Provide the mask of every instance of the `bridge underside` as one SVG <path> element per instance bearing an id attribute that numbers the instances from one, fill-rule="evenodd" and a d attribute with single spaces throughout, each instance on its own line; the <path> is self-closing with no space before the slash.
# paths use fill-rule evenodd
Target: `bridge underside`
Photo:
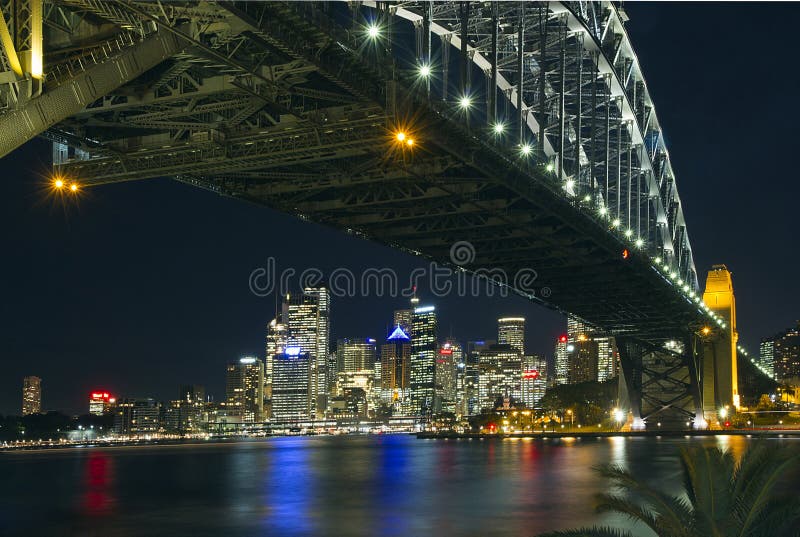
<path id="1" fill-rule="evenodd" d="M 258 203 L 449 265 L 451 245 L 466 240 L 475 248 L 475 259 L 463 269 L 494 274 L 501 270 L 513 291 L 577 316 L 623 342 L 620 351 L 633 406 L 644 417 L 658 414 L 682 422 L 696 412 L 698 377 L 693 337 L 710 320 L 695 298 L 697 283 L 688 238 L 666 150 L 635 58 L 611 5 L 598 3 L 527 3 L 516 19 L 504 19 L 511 3 L 420 3 L 418 20 L 413 4 L 378 10 L 324 3 L 186 2 L 160 3 L 63 0 L 52 4 L 61 27 L 60 45 L 49 52 L 54 89 L 104 61 L 85 62 L 87 49 L 98 55 L 98 45 L 76 44 L 89 35 L 128 36 L 133 47 L 153 36 L 170 36 L 171 58 L 149 68 L 153 55 L 138 62 L 143 74 L 128 68 L 121 87 L 85 97 L 85 107 L 67 117 L 42 118 L 43 135 L 54 142 L 55 170 L 68 180 L 90 185 L 167 176 L 224 195 Z M 439 95 L 402 62 L 430 61 L 437 51 Z M 475 112 L 459 110 L 453 97 L 487 84 Z M 378 20 L 384 38 L 365 42 L 364 23 Z M 458 91 L 448 87 L 448 71 L 461 74 Z M 102 50 L 111 57 L 130 52 L 126 45 Z M 502 134 L 490 135 L 501 118 L 508 127 Z M 398 131 L 415 140 L 413 147 L 395 137 Z M 387 38 L 391 34 L 412 44 L 404 48 Z M 664 346 L 670 341 L 680 342 L 682 353 Z M 478 61 L 487 56 L 495 60 L 488 68 Z M 522 55 L 513 43 L 524 42 Z"/>

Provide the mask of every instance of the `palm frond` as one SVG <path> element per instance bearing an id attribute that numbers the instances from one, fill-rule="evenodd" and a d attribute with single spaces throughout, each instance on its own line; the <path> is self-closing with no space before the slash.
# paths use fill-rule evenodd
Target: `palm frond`
<path id="1" fill-rule="evenodd" d="M 604 494 L 595 494 L 596 510 L 601 513 L 608 512 L 614 512 L 625 515 L 632 520 L 640 521 L 652 529 L 655 533 L 661 537 L 679 537 L 687 535 L 686 531 L 686 527 L 680 524 L 675 525 L 671 519 L 663 517 L 657 512 L 645 506 L 629 500 L 624 497 L 618 495 Z"/>
<path id="2" fill-rule="evenodd" d="M 571 530 L 550 532 L 537 535 L 537 537 L 633 537 L 631 533 L 619 529 L 608 527 L 593 527 L 589 528 L 583 528 Z"/>

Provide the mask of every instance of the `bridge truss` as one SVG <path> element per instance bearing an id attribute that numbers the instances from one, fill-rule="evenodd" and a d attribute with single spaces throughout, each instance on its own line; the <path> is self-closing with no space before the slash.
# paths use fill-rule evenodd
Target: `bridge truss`
<path id="1" fill-rule="evenodd" d="M 702 303 L 687 229 L 667 148 L 640 66 L 624 28 L 624 13 L 608 2 L 240 2 L 57 0 L 46 2 L 5 2 L 6 21 L 13 20 L 8 8 L 23 4 L 40 7 L 46 47 L 41 74 L 16 70 L 6 57 L 0 93 L 6 109 L 0 117 L 0 155 L 39 134 L 53 141 L 54 167 L 60 176 L 84 186 L 165 176 L 224 195 L 253 201 L 448 264 L 451 244 L 469 240 L 477 255 L 466 270 L 536 271 L 535 286 L 510 285 L 516 292 L 577 316 L 622 341 L 623 368 L 640 418 L 671 412 L 694 420 L 703 382 L 700 347 L 691 342 L 704 325 L 723 333 L 726 324 Z"/>

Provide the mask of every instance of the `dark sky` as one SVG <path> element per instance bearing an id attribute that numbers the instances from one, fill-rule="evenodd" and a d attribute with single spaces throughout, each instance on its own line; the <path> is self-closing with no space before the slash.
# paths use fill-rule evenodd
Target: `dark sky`
<path id="1" fill-rule="evenodd" d="M 34 141 L 0 162 L 0 241 L 2 296 L 0 300 L 0 413 L 19 413 L 23 375 L 42 376 L 44 408 L 85 413 L 88 391 L 101 387 L 121 396 L 173 397 L 180 383 L 201 383 L 219 397 L 223 392 L 225 363 L 244 354 L 263 355 L 265 325 L 274 314 L 274 297 L 258 298 L 249 292 L 248 275 L 273 255 L 279 268 L 316 266 L 327 272 L 340 265 L 358 271 L 368 266 L 391 267 L 404 275 L 424 261 L 262 208 L 162 179 L 100 187 L 83 194 L 78 205 L 58 203 L 44 195 L 51 151 L 45 142 Z M 796 239 L 796 209 L 800 191 L 795 166 L 800 109 L 794 105 L 799 79 L 794 58 L 795 40 L 784 24 L 800 15 L 800 4 L 671 4 L 627 3 L 628 26 L 668 141 L 701 280 L 710 264 L 725 263 L 734 273 L 741 340 L 753 351 L 759 339 L 795 323 L 800 295 L 795 280 L 800 259 Z M 528 351 L 550 354 L 563 318 L 519 298 L 437 299 L 442 333 L 465 339 L 494 337 L 496 317 L 507 314 L 524 315 L 529 319 Z M 404 305 L 404 299 L 375 298 L 335 299 L 332 305 L 334 337 L 381 337 L 394 309 Z"/>

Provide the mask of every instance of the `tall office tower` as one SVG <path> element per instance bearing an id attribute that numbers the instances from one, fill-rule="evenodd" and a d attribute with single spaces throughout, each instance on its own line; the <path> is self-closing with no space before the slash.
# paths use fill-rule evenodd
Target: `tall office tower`
<path id="1" fill-rule="evenodd" d="M 568 344 L 575 350 L 568 352 L 569 359 L 568 374 L 568 384 L 574 384 L 591 381 L 596 381 L 598 377 L 598 346 L 596 342 L 585 336 L 581 336 L 577 342 Z"/>
<path id="2" fill-rule="evenodd" d="M 465 415 L 470 416 L 479 414 L 481 410 L 480 403 L 480 359 L 481 353 L 486 351 L 497 342 L 493 340 L 477 340 L 467 342 L 467 351 L 465 356 L 464 377 L 464 399 Z"/>
<path id="3" fill-rule="evenodd" d="M 773 357 L 773 367 L 776 380 L 793 384 L 800 383 L 800 322 L 799 320 L 797 326 L 786 330 L 777 334 L 771 338 L 762 341 L 762 348 L 766 347 L 764 341 L 771 341 L 771 350 Z"/>
<path id="4" fill-rule="evenodd" d="M 574 350 L 574 345 L 568 342 L 568 337 L 566 334 L 562 334 L 557 339 L 555 347 L 555 373 L 554 382 L 556 385 L 567 384 L 568 382 L 569 370 L 569 356 Z"/>
<path id="5" fill-rule="evenodd" d="M 507 344 L 518 350 L 519 354 L 524 354 L 525 324 L 525 318 L 521 317 L 506 317 L 498 319 L 498 337 L 497 342 L 500 344 Z"/>
<path id="6" fill-rule="evenodd" d="M 771 338 L 763 338 L 760 343 L 759 349 L 758 366 L 763 371 L 771 378 L 775 379 L 775 339 Z"/>
<path id="7" fill-rule="evenodd" d="M 303 353 L 308 352 L 311 356 L 311 380 L 312 400 L 315 405 L 315 412 L 317 417 L 323 418 L 326 406 L 326 397 L 327 361 L 329 353 L 330 315 L 330 293 L 326 287 L 311 288 L 307 287 L 300 296 L 288 297 L 284 303 L 282 320 L 287 324 L 287 345 L 298 346 Z"/>
<path id="8" fill-rule="evenodd" d="M 381 398 L 383 402 L 390 405 L 394 413 L 407 414 L 410 410 L 410 372 L 411 338 L 398 324 L 387 338 L 386 343 L 381 346 Z"/>
<path id="9" fill-rule="evenodd" d="M 375 361 L 376 351 L 376 341 L 371 338 L 349 338 L 338 340 L 336 354 L 337 357 L 336 366 L 337 373 L 349 372 L 356 372 L 373 369 Z"/>
<path id="10" fill-rule="evenodd" d="M 287 343 L 288 331 L 286 323 L 281 319 L 282 315 L 279 311 L 278 316 L 268 323 L 266 342 L 265 371 L 265 402 L 268 417 L 270 415 L 269 408 L 272 395 L 273 360 L 275 355 L 282 354 Z"/>
<path id="11" fill-rule="evenodd" d="M 272 411 L 273 418 L 277 421 L 306 421 L 316 417 L 316 404 L 312 394 L 313 379 L 312 375 L 313 359 L 310 353 L 301 351 L 300 346 L 287 346 L 284 353 L 275 355 L 273 363 Z"/>
<path id="12" fill-rule="evenodd" d="M 436 360 L 435 371 L 435 375 L 436 391 L 435 395 L 436 401 L 435 407 L 443 412 L 455 413 L 457 400 L 456 395 L 456 364 L 462 361 L 462 350 L 460 344 L 449 339 L 440 346 Z"/>
<path id="13" fill-rule="evenodd" d="M 338 369 L 337 360 L 338 362 L 338 356 L 337 352 L 330 352 L 327 360 L 326 377 L 326 393 L 331 395 L 335 391 Z"/>
<path id="14" fill-rule="evenodd" d="M 547 373 L 546 360 L 538 355 L 529 355 L 523 357 L 523 367 L 522 382 L 523 400 L 526 407 L 530 409 L 541 409 L 541 401 L 546 391 L 547 385 Z"/>
<path id="15" fill-rule="evenodd" d="M 23 380 L 22 409 L 22 416 L 41 413 L 41 379 L 36 376 L 26 376 Z"/>
<path id="16" fill-rule="evenodd" d="M 259 359 L 252 357 L 245 357 L 236 362 L 229 363 L 227 367 L 226 390 L 226 402 L 230 408 L 240 411 L 243 423 L 256 423 L 264 420 L 263 406 L 264 400 L 264 363 Z"/>
<path id="17" fill-rule="evenodd" d="M 412 329 L 410 369 L 410 388 L 411 412 L 416 415 L 428 416 L 437 411 L 434 407 L 435 389 L 435 369 L 437 349 L 437 318 L 434 306 L 415 307 L 412 319 Z"/>
<path id="18" fill-rule="evenodd" d="M 100 416 L 111 413 L 116 402 L 116 398 L 112 397 L 109 392 L 101 390 L 95 390 L 90 393 L 89 406 L 89 414 Z"/>
<path id="19" fill-rule="evenodd" d="M 457 416 L 468 416 L 468 400 L 466 396 L 467 392 L 467 376 L 466 363 L 462 355 L 462 360 L 456 363 L 456 388 L 455 393 L 456 401 L 455 412 Z"/>
<path id="20" fill-rule="evenodd" d="M 618 375 L 617 366 L 617 352 L 614 338 L 610 337 L 595 337 L 594 340 L 597 345 L 597 351 L 598 355 L 597 364 L 597 381 L 602 382 L 613 378 Z"/>
<path id="21" fill-rule="evenodd" d="M 522 357 L 516 348 L 506 344 L 497 344 L 490 347 L 480 353 L 479 374 L 479 398 L 481 410 L 489 410 L 499 407 L 512 407 L 522 405 L 523 401 L 522 381 L 523 371 Z"/>
<path id="22" fill-rule="evenodd" d="M 399 310 L 395 310 L 393 317 L 393 327 L 399 327 L 406 333 L 410 336 L 411 334 L 413 318 L 413 309 L 403 309 Z"/>

